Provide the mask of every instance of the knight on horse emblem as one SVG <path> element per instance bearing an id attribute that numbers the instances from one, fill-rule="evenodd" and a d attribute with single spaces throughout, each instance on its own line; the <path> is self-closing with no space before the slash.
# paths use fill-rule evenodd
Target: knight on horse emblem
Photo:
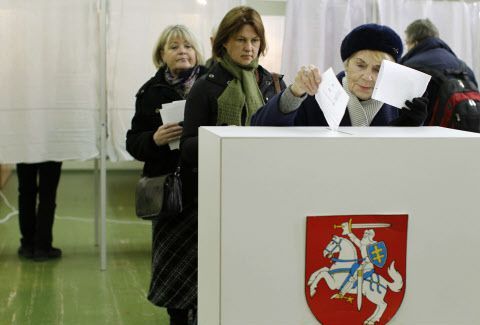
<path id="1" fill-rule="evenodd" d="M 323 266 L 307 275 L 307 290 L 312 300 L 315 296 L 322 278 L 330 290 L 336 291 L 329 295 L 329 299 L 352 304 L 355 299 L 357 312 L 362 312 L 363 297 L 377 306 L 374 312 L 361 323 L 365 325 L 378 325 L 389 303 L 384 299 L 388 291 L 395 293 L 400 292 L 404 286 L 403 276 L 395 267 L 395 260 L 391 261 L 385 273 L 382 269 L 387 264 L 388 256 L 387 241 L 376 241 L 377 233 L 384 234 L 393 226 L 389 222 L 352 222 L 352 217 L 348 220 L 334 225 L 334 231 L 338 228 L 342 229 L 342 233 L 338 235 L 333 234 L 330 241 L 323 250 L 323 257 L 330 259 L 330 266 Z M 354 233 L 357 229 L 362 231 L 360 237 Z M 353 310 L 348 312 L 352 314 Z"/>

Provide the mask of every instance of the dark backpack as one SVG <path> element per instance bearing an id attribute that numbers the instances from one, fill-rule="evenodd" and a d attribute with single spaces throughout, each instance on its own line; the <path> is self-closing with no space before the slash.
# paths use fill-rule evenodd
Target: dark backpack
<path id="1" fill-rule="evenodd" d="M 480 94 L 477 88 L 468 76 L 467 68 L 465 63 L 461 61 L 461 68 L 456 70 L 448 69 L 442 71 L 423 67 L 412 67 L 432 76 L 432 82 L 436 83 L 438 87 L 437 97 L 432 108 L 431 117 L 430 121 L 426 121 L 424 125 L 439 126 L 455 129 L 480 133 Z"/>

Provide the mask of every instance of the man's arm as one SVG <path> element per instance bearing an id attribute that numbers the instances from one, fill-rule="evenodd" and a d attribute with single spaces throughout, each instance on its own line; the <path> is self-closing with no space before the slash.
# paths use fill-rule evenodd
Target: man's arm
<path id="1" fill-rule="evenodd" d="M 361 243 L 357 236 L 351 232 L 351 226 L 349 222 L 343 222 L 342 225 L 343 232 L 341 233 L 344 235 L 348 235 L 349 239 L 356 245 L 359 247 L 361 246 Z"/>

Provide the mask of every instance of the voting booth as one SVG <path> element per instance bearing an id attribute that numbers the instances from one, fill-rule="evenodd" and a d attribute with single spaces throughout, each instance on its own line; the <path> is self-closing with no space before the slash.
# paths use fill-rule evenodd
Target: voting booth
<path id="1" fill-rule="evenodd" d="M 480 238 L 479 233 L 480 135 L 436 127 L 404 128 L 385 127 L 341 128 L 336 132 L 320 127 L 202 127 L 199 132 L 199 325 L 213 325 L 320 324 L 307 303 L 305 265 L 306 251 L 306 218 L 311 216 L 380 214 L 385 215 L 408 215 L 408 230 L 405 251 L 406 268 L 403 275 L 402 303 L 388 324 L 474 324 L 479 322 L 478 294 L 480 290 L 478 278 Z M 364 297 L 362 311 L 373 307 L 370 301 Z M 328 289 L 323 279 L 317 285 Z M 386 297 L 398 294 L 388 290 Z M 351 307 L 353 312 L 357 309 L 355 301 Z"/>

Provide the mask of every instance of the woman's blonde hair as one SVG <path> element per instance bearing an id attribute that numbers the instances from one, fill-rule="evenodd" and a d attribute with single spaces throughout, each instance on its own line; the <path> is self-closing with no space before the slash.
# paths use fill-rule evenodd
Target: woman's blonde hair
<path id="1" fill-rule="evenodd" d="M 203 57 L 199 49 L 198 43 L 194 36 L 186 26 L 182 25 L 170 25 L 164 29 L 159 38 L 154 48 L 152 57 L 154 65 L 157 69 L 163 66 L 166 63 L 162 60 L 162 56 L 165 46 L 173 39 L 180 38 L 184 40 L 190 44 L 193 48 L 195 52 L 196 56 L 196 65 L 203 64 Z"/>
<path id="2" fill-rule="evenodd" d="M 212 49 L 214 57 L 221 58 L 225 52 L 224 44 L 236 33 L 240 31 L 243 26 L 248 24 L 253 27 L 260 39 L 260 46 L 258 55 L 264 55 L 267 47 L 266 43 L 264 26 L 260 14 L 252 8 L 245 6 L 239 6 L 232 9 L 225 15 L 220 24 L 217 31 Z"/>

